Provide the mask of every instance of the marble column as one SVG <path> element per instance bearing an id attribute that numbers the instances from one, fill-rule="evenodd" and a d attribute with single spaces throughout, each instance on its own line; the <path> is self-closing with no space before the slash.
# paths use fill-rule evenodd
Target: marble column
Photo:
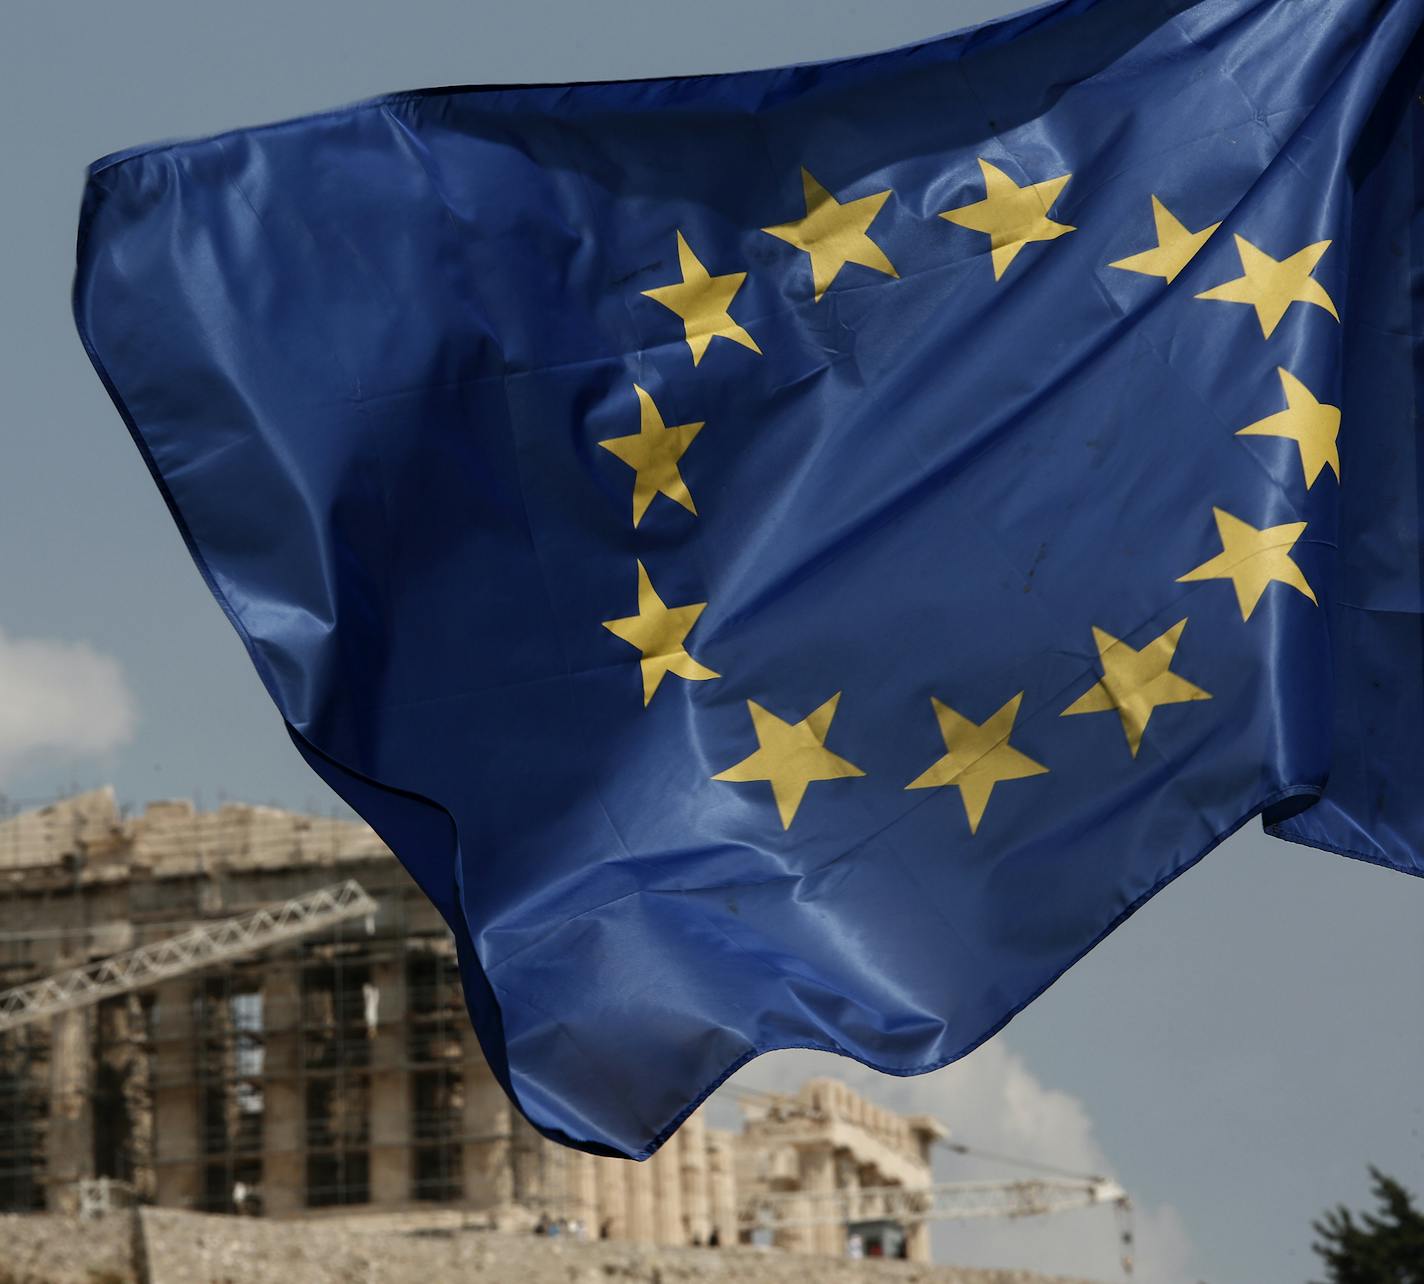
<path id="1" fill-rule="evenodd" d="M 707 1132 L 703 1115 L 699 1112 L 691 1116 L 680 1129 L 681 1150 L 682 1205 L 689 1241 L 706 1245 L 710 1234 L 711 1224 L 711 1211 L 707 1148 Z"/>
<path id="2" fill-rule="evenodd" d="M 93 1007 L 85 1007 L 53 1016 L 50 1023 L 49 1116 L 46 1144 L 46 1165 L 48 1181 L 47 1204 L 49 1211 L 71 1213 L 78 1211 L 78 1194 L 74 1183 L 93 1175 L 94 1144 L 93 1121 Z"/>
<path id="3" fill-rule="evenodd" d="M 905 1228 L 907 1247 L 907 1259 L 913 1262 L 929 1264 L 932 1258 L 929 1228 L 929 1222 L 922 1220 L 906 1223 Z"/>
<path id="4" fill-rule="evenodd" d="M 199 1161 L 200 1141 L 199 1087 L 197 1082 L 195 988 L 193 980 L 184 977 L 163 983 L 156 988 L 155 1023 L 154 1161 L 156 1202 L 162 1206 L 192 1209 L 198 1204 L 202 1187 L 202 1169 Z"/>
<path id="5" fill-rule="evenodd" d="M 263 978 L 262 1011 L 264 1045 L 264 1097 L 262 1199 L 264 1215 L 278 1217 L 297 1213 L 306 1207 L 306 1110 L 302 1038 L 301 969 L 295 961 L 283 960 L 267 970 Z"/>
<path id="6" fill-rule="evenodd" d="M 512 1198 L 517 1203 L 548 1210 L 548 1201 L 555 1192 L 549 1191 L 550 1182 L 544 1159 L 544 1138 L 517 1112 L 512 1111 L 510 1118 L 510 1134 L 509 1149 L 512 1178 Z"/>
<path id="7" fill-rule="evenodd" d="M 686 1244 L 687 1238 L 683 1217 L 681 1156 L 682 1137 L 681 1130 L 671 1136 L 647 1163 L 652 1169 L 657 1243 L 674 1246 Z"/>
<path id="8" fill-rule="evenodd" d="M 587 1154 L 571 1152 L 569 1157 L 570 1171 L 571 1217 L 581 1225 L 586 1236 L 591 1239 L 597 1237 L 599 1212 L 597 1158 Z"/>
<path id="9" fill-rule="evenodd" d="M 376 987 L 374 1028 L 368 1031 L 370 1039 L 370 1202 L 375 1205 L 401 1205 L 412 1199 L 412 1089 L 407 1063 L 407 1005 L 405 956 L 399 955 L 372 965 L 370 983 Z"/>
<path id="10" fill-rule="evenodd" d="M 836 1190 L 835 1156 L 833 1148 L 827 1143 L 798 1147 L 799 1186 L 808 1197 L 805 1206 L 810 1216 L 818 1219 L 816 1223 L 805 1228 L 805 1251 L 824 1256 L 841 1256 L 845 1249 L 845 1227 L 836 1219 L 839 1215 L 838 1205 L 833 1198 Z"/>
<path id="11" fill-rule="evenodd" d="M 655 1213 L 654 1174 L 649 1165 L 650 1161 L 634 1162 L 625 1162 L 625 1191 L 627 1222 L 627 1239 L 635 1242 L 651 1244 L 657 1241 L 657 1225 Z"/>
<path id="12" fill-rule="evenodd" d="M 593 1229 L 592 1237 L 600 1237 L 605 1230 L 609 1239 L 618 1240 L 628 1239 L 627 1184 L 625 1169 L 629 1166 L 628 1161 L 609 1158 L 593 1158 L 597 1192 L 597 1222 Z"/>
<path id="13" fill-rule="evenodd" d="M 487 1064 L 472 1028 L 467 1025 L 464 1034 L 463 1129 L 462 1156 L 464 1199 L 474 1209 L 492 1208 L 510 1203 L 513 1197 L 510 1144 L 512 1105 Z"/>
<path id="14" fill-rule="evenodd" d="M 711 1227 L 716 1231 L 720 1246 L 734 1246 L 739 1242 L 740 1230 L 737 1214 L 737 1195 L 735 1170 L 734 1135 L 726 1131 L 708 1128 L 706 1134 L 706 1147 Z"/>
<path id="15" fill-rule="evenodd" d="M 773 1243 L 783 1251 L 800 1255 L 811 1255 L 815 1250 L 814 1227 L 806 1224 L 806 1219 L 812 1214 L 812 1207 L 809 1201 L 795 1195 L 789 1195 L 778 1203 L 782 1214 L 787 1222 L 773 1231 Z"/>

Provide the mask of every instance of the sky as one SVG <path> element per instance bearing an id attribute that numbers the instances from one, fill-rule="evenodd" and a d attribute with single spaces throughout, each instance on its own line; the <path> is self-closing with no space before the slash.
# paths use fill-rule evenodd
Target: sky
<path id="1" fill-rule="evenodd" d="M 518 5 L 437 0 L 246 0 L 241 4 L 8 0 L 0 8 L 0 132 L 6 180 L 0 214 L 0 792 L 9 807 L 108 782 L 126 803 L 185 796 L 210 806 L 228 798 L 327 812 L 343 809 L 297 757 L 232 631 L 208 595 L 74 333 L 69 310 L 75 223 L 86 163 L 128 145 L 269 121 L 394 90 L 439 84 L 610 78 L 729 70 L 867 52 L 970 24 L 1011 8 L 988 0 L 678 4 L 645 0 L 522 0 Z M 1308 1223 L 1331 1204 L 1367 1202 L 1366 1164 L 1375 1163 L 1424 1194 L 1424 881 L 1267 838 L 1252 824 L 1146 906 L 991 1042 L 954 1067 L 912 1080 L 883 1077 L 827 1055 L 780 1053 L 748 1066 L 737 1082 L 780 1090 L 813 1073 L 836 1073 L 876 1101 L 941 1117 L 962 1142 L 1115 1177 L 1137 1201 L 1138 1279 L 1154 1284 L 1295 1284 L 1318 1276 Z M 1093 1209 L 1034 1222 L 941 1225 L 934 1237 L 939 1261 L 1026 1266 L 1119 1281 L 1113 1217 Z M 944 1155 L 936 1168 L 944 1180 L 1018 1174 Z"/>

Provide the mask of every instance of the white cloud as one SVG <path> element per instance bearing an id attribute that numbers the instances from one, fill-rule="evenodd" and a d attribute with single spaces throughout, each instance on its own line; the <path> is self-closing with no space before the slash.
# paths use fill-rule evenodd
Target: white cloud
<path id="1" fill-rule="evenodd" d="M 36 756 L 92 756 L 107 752 L 132 737 L 137 710 L 118 663 L 85 644 L 51 639 L 10 638 L 0 631 L 0 781 Z"/>
<path id="2" fill-rule="evenodd" d="M 1092 1121 L 1083 1103 L 1071 1094 L 1043 1085 L 1018 1055 L 998 1037 L 955 1064 L 930 1074 L 905 1079 L 883 1075 L 843 1058 L 807 1052 L 784 1052 L 761 1057 L 737 1074 L 730 1085 L 789 1092 L 816 1075 L 837 1077 L 869 1099 L 903 1113 L 933 1114 L 951 1129 L 951 1139 L 985 1150 L 1121 1180 L 1095 1138 Z M 946 1264 L 1026 1269 L 1104 1281 L 1122 1280 L 1118 1223 L 1111 1209 L 1097 1207 L 1045 1217 L 1009 1221 L 994 1219 L 936 1224 L 932 1235 L 936 1260 Z M 1169 1205 L 1145 1206 L 1139 1201 L 1135 1211 L 1136 1257 L 1135 1284 L 1190 1284 L 1190 1243 L 1178 1213 Z M 1034 1175 L 1021 1169 L 972 1160 L 942 1150 L 936 1162 L 936 1180 L 1012 1179 Z"/>

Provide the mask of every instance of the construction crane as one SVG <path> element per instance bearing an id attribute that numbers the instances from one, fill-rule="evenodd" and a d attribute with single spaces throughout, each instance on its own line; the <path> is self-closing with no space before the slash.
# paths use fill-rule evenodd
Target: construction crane
<path id="1" fill-rule="evenodd" d="M 881 1219 L 903 1222 L 963 1220 L 993 1217 L 1016 1218 L 1051 1214 L 1106 1204 L 1126 1208 L 1129 1196 L 1116 1182 L 1094 1179 L 1081 1181 L 1030 1179 L 1013 1181 L 946 1182 L 915 1186 L 886 1186 L 853 1188 L 822 1192 L 773 1192 L 760 1195 L 743 1210 L 743 1221 L 769 1229 L 826 1224 L 844 1224 Z"/>
<path id="2" fill-rule="evenodd" d="M 352 918 L 372 919 L 378 904 L 353 879 L 239 916 L 197 925 L 174 936 L 96 962 L 0 992 L 0 1033 L 108 998 L 320 931 Z"/>

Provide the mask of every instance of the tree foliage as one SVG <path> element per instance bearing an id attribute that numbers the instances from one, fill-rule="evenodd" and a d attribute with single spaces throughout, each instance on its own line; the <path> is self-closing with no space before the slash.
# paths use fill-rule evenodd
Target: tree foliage
<path id="1" fill-rule="evenodd" d="M 1409 1192 L 1397 1181 L 1371 1166 L 1372 1187 L 1379 1209 L 1356 1216 L 1341 1204 L 1312 1225 L 1318 1238 L 1312 1247 L 1329 1268 L 1325 1284 L 1424 1284 L 1424 1213 L 1417 1209 Z"/>

